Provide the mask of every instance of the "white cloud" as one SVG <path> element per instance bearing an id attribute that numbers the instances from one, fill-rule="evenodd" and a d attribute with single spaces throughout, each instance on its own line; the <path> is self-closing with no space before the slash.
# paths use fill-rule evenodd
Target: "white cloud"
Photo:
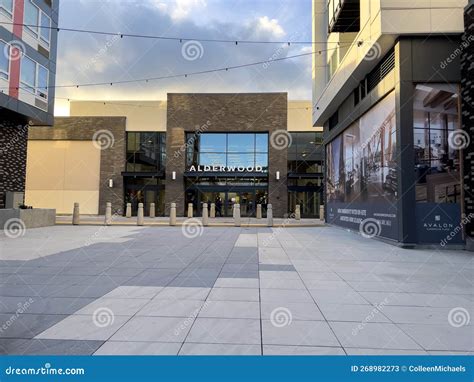
<path id="1" fill-rule="evenodd" d="M 199 8 L 204 8 L 208 5 L 205 0 L 175 0 L 171 2 L 165 2 L 158 0 L 152 0 L 151 4 L 159 10 L 159 11 L 168 15 L 175 21 L 180 21 L 185 19 L 195 10 Z"/>
<path id="2" fill-rule="evenodd" d="M 277 19 L 271 19 L 270 20 L 268 16 L 261 16 L 263 17 L 259 17 L 255 26 L 257 33 L 260 34 L 263 32 L 265 34 L 271 33 L 270 34 L 276 37 L 281 37 L 285 35 L 286 33 L 282 27 L 279 23 Z"/>

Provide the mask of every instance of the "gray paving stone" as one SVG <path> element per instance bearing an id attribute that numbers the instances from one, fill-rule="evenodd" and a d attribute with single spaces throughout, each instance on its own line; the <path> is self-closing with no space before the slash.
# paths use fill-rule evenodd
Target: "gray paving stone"
<path id="1" fill-rule="evenodd" d="M 192 343 L 184 343 L 179 353 L 179 355 L 246 355 L 261 355 L 261 345 L 250 345 L 228 344 L 214 344 Z"/>
<path id="2" fill-rule="evenodd" d="M 81 340 L 77 341 L 66 340 L 28 339 L 0 339 L 0 354 L 7 355 L 57 355 L 61 356 L 68 355 L 92 355 L 103 343 L 103 341 L 85 341 Z"/>
<path id="3" fill-rule="evenodd" d="M 256 289 L 244 288 L 213 288 L 208 296 L 208 300 L 213 301 L 252 301 L 259 302 L 259 290 L 255 288 Z"/>
<path id="4" fill-rule="evenodd" d="M 161 299 L 156 299 L 146 304 L 141 310 L 136 313 L 137 316 L 150 316 L 173 317 L 189 317 L 196 316 L 204 303 L 204 301 L 198 300 L 187 300 L 173 299 L 169 300 Z"/>
<path id="5" fill-rule="evenodd" d="M 237 318 L 260 319 L 260 307 L 258 302 L 244 301 L 215 301 L 207 300 L 199 313 L 199 317 L 212 318 Z"/>
<path id="6" fill-rule="evenodd" d="M 260 328 L 260 321 L 251 319 L 234 319 L 212 318 L 197 318 L 185 342 L 199 343 L 240 344 L 252 344 L 259 345 L 261 337 Z"/>
<path id="7" fill-rule="evenodd" d="M 300 346 L 290 346 L 268 345 L 263 345 L 263 355 L 345 355 L 343 348 L 339 347 L 330 347 Z"/>
<path id="8" fill-rule="evenodd" d="M 177 355 L 181 345 L 180 343 L 152 342 L 122 341 L 106 341 L 100 348 L 95 351 L 94 355 Z"/>

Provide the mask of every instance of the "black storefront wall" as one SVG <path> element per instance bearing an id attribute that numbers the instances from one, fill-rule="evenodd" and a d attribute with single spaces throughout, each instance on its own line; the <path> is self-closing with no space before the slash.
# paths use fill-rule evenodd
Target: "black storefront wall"
<path id="1" fill-rule="evenodd" d="M 326 216 L 328 222 L 359 231 L 371 237 L 374 229 L 379 236 L 408 245 L 420 243 L 449 244 L 461 242 L 461 234 L 458 228 L 461 222 L 461 206 L 456 203 L 416 203 L 416 183 L 414 145 L 414 107 L 413 100 L 416 84 L 431 83 L 460 83 L 460 69 L 458 57 L 441 70 L 440 65 L 455 51 L 459 43 L 456 38 L 414 38 L 407 37 L 399 40 L 395 46 L 395 64 L 393 86 L 390 86 L 390 78 L 374 89 L 365 108 L 361 107 L 351 116 L 340 116 L 339 120 L 347 121 L 345 126 L 338 125 L 330 135 L 326 149 L 327 160 L 331 160 L 328 156 L 333 156 L 335 162 L 331 170 L 329 162 L 327 167 Z M 331 177 L 336 173 L 343 177 L 343 184 L 356 183 L 355 175 L 344 171 L 343 155 L 341 145 L 350 143 L 350 139 L 336 144 L 338 137 L 335 133 L 340 134 L 371 109 L 392 90 L 393 88 L 395 99 L 396 151 L 393 156 L 394 164 L 388 169 L 383 186 L 385 190 L 392 190 L 395 198 L 384 202 L 362 203 L 358 200 L 338 201 L 338 195 L 347 194 L 347 189 L 338 187 L 339 179 L 335 184 L 331 184 Z M 365 233 L 363 221 L 370 229 Z"/>

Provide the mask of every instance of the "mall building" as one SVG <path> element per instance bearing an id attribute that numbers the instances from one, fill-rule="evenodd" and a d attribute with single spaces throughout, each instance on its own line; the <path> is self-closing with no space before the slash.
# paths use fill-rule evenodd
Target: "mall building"
<path id="1" fill-rule="evenodd" d="M 55 117 L 54 127 L 32 126 L 29 133 L 26 188 L 26 204 L 36 207 L 55 208 L 59 214 L 71 214 L 74 202 L 79 202 L 81 214 L 104 214 L 106 202 L 112 202 L 113 210 L 123 214 L 126 203 L 132 203 L 133 214 L 137 211 L 138 203 L 145 203 L 145 215 L 149 214 L 151 203 L 155 203 L 156 215 L 167 216 L 171 202 L 177 203 L 177 215 L 185 216 L 188 204 L 192 202 L 195 216 L 201 216 L 203 203 L 215 203 L 217 216 L 232 216 L 233 205 L 239 202 L 242 216 L 255 216 L 256 204 L 262 204 L 264 216 L 267 204 L 272 204 L 274 217 L 286 217 L 299 203 L 303 217 L 318 217 L 322 200 L 323 156 L 321 129 L 312 127 L 311 101 L 288 101 L 286 93 L 224 93 L 220 94 L 168 93 L 166 101 L 70 101 L 70 117 Z"/>
<path id="2" fill-rule="evenodd" d="M 474 134 L 472 120 L 473 46 L 472 1 L 464 0 L 435 1 L 355 0 L 313 0 L 313 39 L 316 52 L 313 62 L 313 126 L 323 126 L 326 156 L 325 201 L 327 222 L 406 246 L 417 244 L 462 244 L 473 235 L 474 211 L 472 180 Z"/>

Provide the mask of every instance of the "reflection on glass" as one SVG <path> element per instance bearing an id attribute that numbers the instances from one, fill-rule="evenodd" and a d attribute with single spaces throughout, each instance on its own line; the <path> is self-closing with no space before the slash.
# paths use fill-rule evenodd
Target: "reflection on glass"
<path id="1" fill-rule="evenodd" d="M 199 154 L 200 160 L 200 165 L 205 166 L 225 166 L 226 164 L 226 155 L 224 154 L 208 153 L 201 153 Z"/>
<path id="2" fill-rule="evenodd" d="M 250 167 L 254 167 L 254 154 L 233 154 L 229 153 L 227 157 L 227 165 L 228 167 L 233 166 Z"/>
<path id="3" fill-rule="evenodd" d="M 416 189 L 416 201 L 421 202 L 435 202 L 439 203 L 452 202 L 459 202 L 460 194 L 459 151 L 449 146 L 449 134 L 459 128 L 459 122 L 458 91 L 457 86 L 448 84 L 420 84 L 416 86 L 414 101 L 414 144 L 415 170 L 417 182 Z"/>
<path id="4" fill-rule="evenodd" d="M 226 134 L 210 133 L 202 134 L 199 137 L 200 144 L 199 148 L 200 152 L 218 152 L 222 153 L 226 152 Z"/>
<path id="5" fill-rule="evenodd" d="M 250 134 L 244 133 L 238 134 L 229 133 L 231 134 L 227 134 L 228 140 L 227 152 L 253 153 L 255 150 L 255 134 Z"/>
<path id="6" fill-rule="evenodd" d="M 263 153 L 267 153 L 268 151 L 268 134 L 264 133 L 257 133 L 256 135 L 255 133 L 256 148 L 256 152 Z"/>

